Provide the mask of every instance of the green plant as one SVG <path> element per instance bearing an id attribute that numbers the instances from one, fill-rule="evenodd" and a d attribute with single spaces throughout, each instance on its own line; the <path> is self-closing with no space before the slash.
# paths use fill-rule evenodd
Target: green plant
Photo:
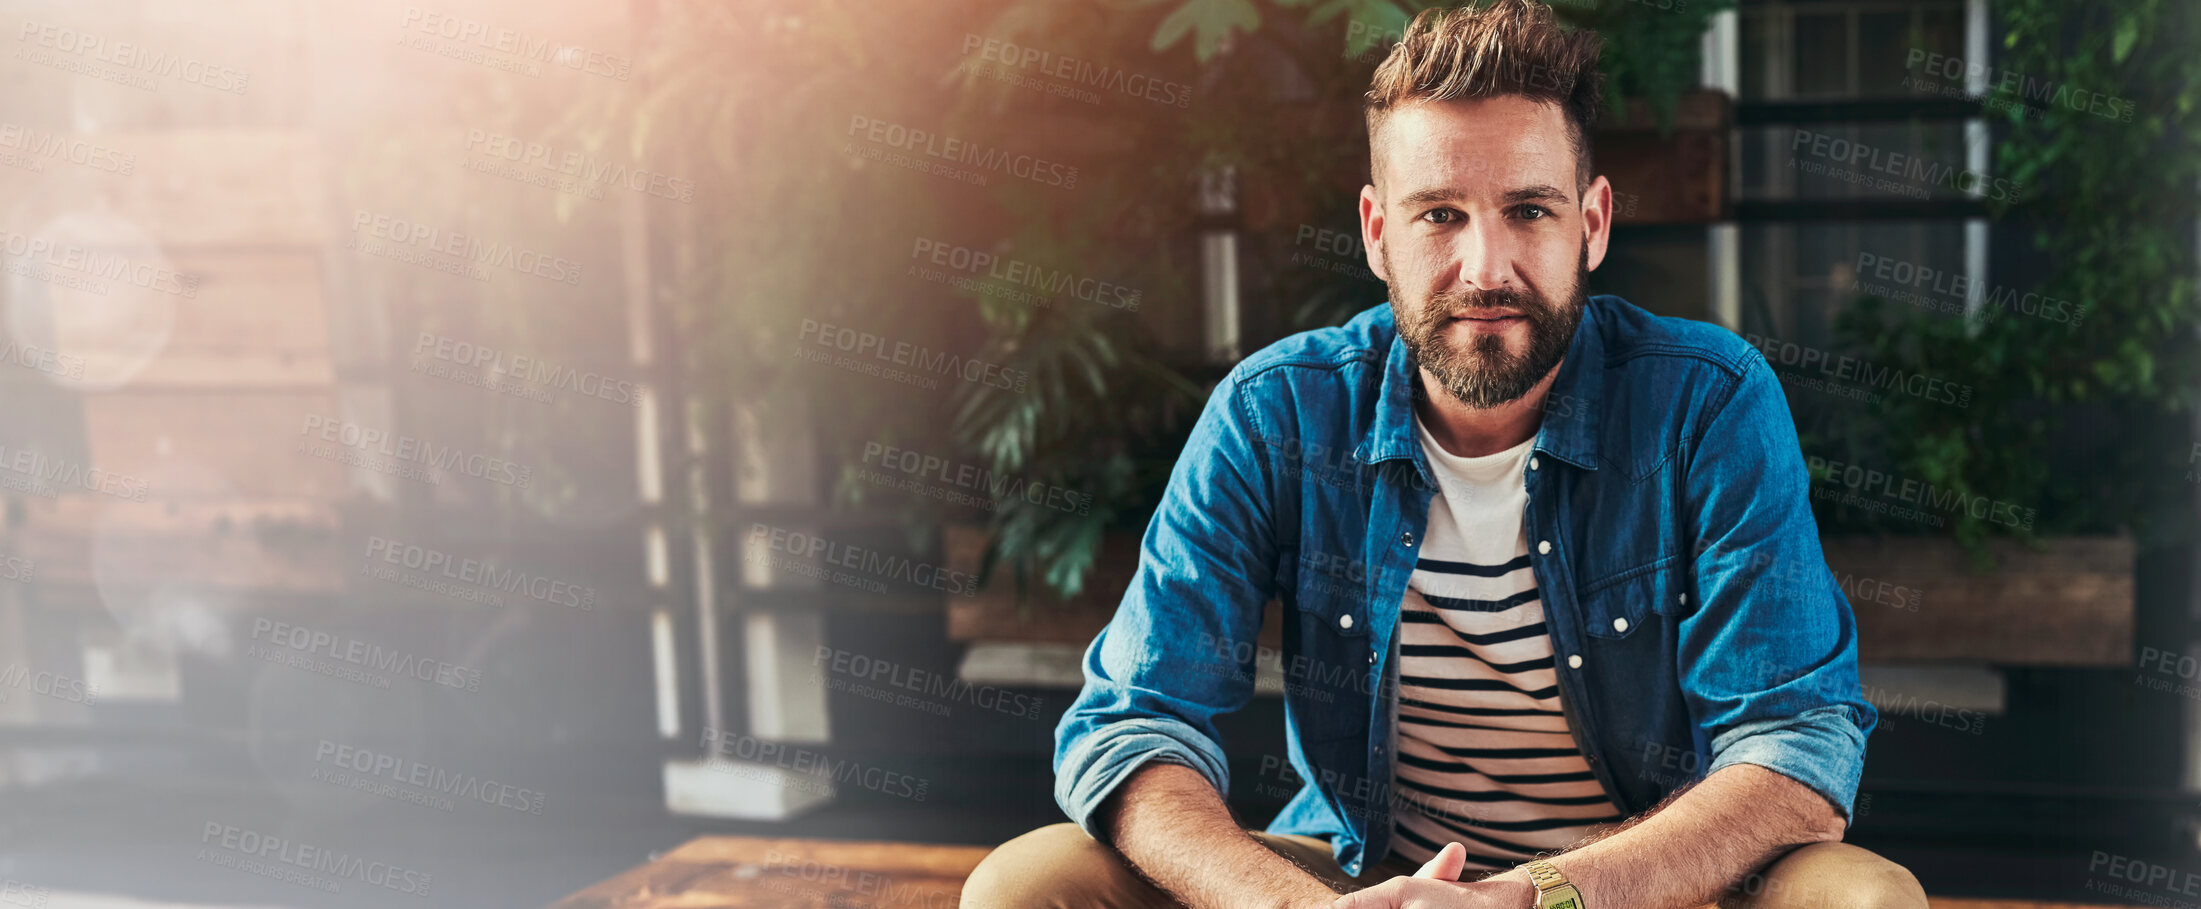
<path id="1" fill-rule="evenodd" d="M 1197 298 L 1173 278 L 1194 271 L 1159 243 L 1169 202 L 1182 196 L 1186 143 L 1155 143 L 1127 165 L 1080 172 L 1076 197 L 1001 176 L 972 187 L 848 153 L 851 117 L 892 117 L 899 125 L 1021 153 L 1036 143 L 1003 109 L 1044 114 L 1045 98 L 962 70 L 974 57 L 955 54 L 968 23 L 924 32 L 914 19 L 846 0 L 822 0 L 788 12 L 761 4 L 733 11 L 708 3 L 672 3 L 635 69 L 641 94 L 606 85 L 574 104 L 552 134 L 639 160 L 661 161 L 700 184 L 697 204 L 649 222 L 665 252 L 654 276 L 678 311 L 691 387 L 719 413 L 732 404 L 763 406 L 765 431 L 813 431 L 834 474 L 833 494 L 838 505 L 901 514 L 917 544 L 941 521 L 984 520 L 992 537 L 986 563 L 1071 595 L 1079 589 L 1106 531 L 1138 525 L 1157 495 L 1200 390 L 1165 362 L 1153 329 L 1129 311 L 1062 299 L 1040 306 L 996 284 L 935 282 L 915 276 L 914 240 L 966 243 L 1016 261 L 1115 279 L 1144 291 L 1144 303 Z M 811 323 L 827 323 L 992 364 L 1030 379 L 1011 387 L 949 380 L 930 393 L 800 361 L 793 355 Z M 885 443 L 986 469 L 984 514 L 867 483 L 864 450 Z M 987 35 L 1041 36 L 1049 48 L 1095 54 L 1115 40 L 1104 10 L 1012 5 L 1002 6 Z M 1059 498 L 1033 502 L 1012 493 L 1033 488 L 1068 491 L 1085 505 L 1063 509 Z"/>
<path id="2" fill-rule="evenodd" d="M 1607 99 L 1616 112 L 1625 111 L 1628 99 L 1641 99 L 1650 105 L 1662 125 L 1670 124 L 1676 98 L 1697 84 L 1701 38 L 1714 14 L 1733 7 L 1735 0 L 1546 0 L 1565 24 L 1597 30 L 1604 40 L 1599 69 L 1605 74 Z M 1307 9 L 1307 26 L 1318 29 L 1343 17 L 1345 53 L 1351 57 L 1380 56 L 1416 14 L 1427 8 L 1463 5 L 1441 0 L 1270 0 L 1281 10 Z M 1204 64 L 1223 52 L 1236 32 L 1257 33 L 1263 20 L 1254 0 L 1183 0 L 1156 27 L 1151 44 L 1156 51 L 1164 51 L 1190 36 L 1198 59 Z M 1148 6 L 1165 0 L 1134 0 L 1133 6 Z"/>
<path id="3" fill-rule="evenodd" d="M 1853 426 L 1913 478 L 1945 489 L 2038 508 L 2041 520 L 2028 528 L 1967 515 L 1953 516 L 1950 531 L 1978 555 L 1987 536 L 2147 529 L 2161 502 L 2191 497 L 2190 487 L 2167 484 L 2189 455 L 2172 417 L 2193 407 L 2201 360 L 2194 355 L 2198 311 L 2188 233 L 2201 166 L 2201 58 L 2191 53 L 2201 13 L 2184 0 L 2151 0 L 2109 7 L 2072 0 L 2004 0 L 1995 4 L 2003 34 L 1988 109 L 2008 132 L 1999 144 L 1998 175 L 2042 191 L 1993 204 L 1995 217 L 2030 227 L 2030 243 L 2055 269 L 2031 291 L 2048 300 L 2072 301 L 2085 316 L 2074 326 L 2008 312 L 1993 304 L 1965 322 L 1929 316 L 1869 296 L 1856 302 L 1836 323 L 1844 338 L 1877 361 L 1971 385 L 1978 393 L 1962 412 L 1913 398 L 1891 399 L 1874 426 Z"/>
<path id="4" fill-rule="evenodd" d="M 994 0 L 969 20 L 952 22 L 849 0 L 752 3 L 667 2 L 636 59 L 632 82 L 593 81 L 566 107 L 507 124 L 493 110 L 474 122 L 679 174 L 699 187 L 692 206 L 644 202 L 650 279 L 677 310 L 688 386 L 715 404 L 768 402 L 776 415 L 806 414 L 838 475 L 840 504 L 899 510 L 917 536 L 941 521 L 974 518 L 861 479 L 865 444 L 905 444 L 982 466 L 993 475 L 1091 497 L 1083 510 L 1001 496 L 983 517 L 991 538 L 985 564 L 1067 596 L 1080 591 L 1107 532 L 1144 526 L 1217 365 L 1199 356 L 1200 260 L 1188 240 L 1200 173 L 1236 172 L 1250 209 L 1297 214 L 1349 205 L 1366 154 L 1357 131 L 1311 129 L 1280 139 L 1310 109 L 1351 114 L 1389 40 L 1425 0 L 1258 0 L 1127 0 L 1108 6 L 1037 0 Z M 1028 151 L 1059 131 L 1083 129 L 1094 146 L 1074 197 L 1007 179 L 974 188 L 847 154 L 851 116 L 884 115 L 948 136 Z M 1559 5 L 1566 22 L 1604 30 L 1614 105 L 1642 96 L 1663 112 L 1692 80 L 1704 19 L 1733 0 L 1608 1 Z M 916 396 L 867 376 L 804 365 L 792 356 L 805 320 L 840 324 L 993 362 L 1031 377 L 1026 392 L 958 382 L 940 396 Z M 910 278 L 912 237 L 975 243 L 1020 260 L 1106 276 L 1143 291 L 1139 313 L 1081 305 L 1036 307 L 980 286 L 947 286 Z M 967 72 L 969 36 L 996 38 L 1198 86 L 1197 109 L 1181 111 L 1140 101 L 1080 106 Z M 721 407 L 705 409 L 704 437 L 722 439 Z M 572 217 L 574 199 L 557 199 L 542 215 Z"/>

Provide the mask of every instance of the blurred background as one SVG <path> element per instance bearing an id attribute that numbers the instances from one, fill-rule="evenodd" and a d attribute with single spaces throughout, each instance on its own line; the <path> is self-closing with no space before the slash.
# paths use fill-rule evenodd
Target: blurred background
<path id="1" fill-rule="evenodd" d="M 0 266 L 0 904 L 35 906 L 538 906 L 631 905 L 716 883 L 685 905 L 953 905 L 858 880 L 897 858 L 774 861 L 824 839 L 983 848 L 1062 817 L 1051 796 L 1052 726 L 1076 691 L 1078 653 L 1111 614 L 1153 504 L 1207 390 L 1243 355 L 1386 300 L 1360 249 L 1354 198 L 1368 171 L 1358 97 L 1420 0 L 322 1 L 0 0 Z M 2201 898 L 2201 628 L 2196 625 L 2196 204 L 2201 11 L 2182 0 L 1557 0 L 1564 21 L 1604 32 L 1609 106 L 1594 142 L 1620 217 L 1593 291 L 1737 331 L 1764 350 L 1788 385 L 1830 564 L 1857 614 L 1867 695 L 1881 708 L 1850 839 L 1909 865 L 1934 896 L 2168 904 Z M 1262 825 L 1290 794 L 1273 639 L 1255 703 L 1225 722 L 1235 810 Z M 683 876 L 613 878 L 696 839 Z"/>

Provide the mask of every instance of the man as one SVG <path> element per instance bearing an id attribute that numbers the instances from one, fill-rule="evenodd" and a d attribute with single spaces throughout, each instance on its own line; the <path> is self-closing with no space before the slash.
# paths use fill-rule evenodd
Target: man
<path id="1" fill-rule="evenodd" d="M 1852 615 L 1823 560 L 1808 502 L 1808 479 L 1779 383 L 1760 354 L 1723 328 L 1652 316 L 1614 297 L 1586 298 L 1583 280 L 1607 252 L 1613 193 L 1591 169 L 1587 136 L 1599 102 L 1596 35 L 1559 30 L 1548 7 L 1530 0 L 1496 0 L 1480 10 L 1423 13 L 1377 72 L 1366 104 L 1373 171 L 1358 208 L 1370 267 L 1390 285 L 1391 301 L 1339 327 L 1290 337 L 1239 363 L 1208 400 L 1143 541 L 1140 567 L 1116 616 L 1085 654 L 1085 688 L 1057 727 L 1057 799 L 1072 819 L 1005 843 L 968 880 L 964 906 L 1444 907 L 1684 909 L 1706 905 L 1924 908 L 1925 896 L 1905 869 L 1842 842 L 1876 712 L 1859 694 Z M 1289 777 L 1303 786 L 1266 831 L 1245 832 L 1226 809 L 1227 766 L 1213 719 L 1248 702 L 1264 604 L 1282 600 Z"/>

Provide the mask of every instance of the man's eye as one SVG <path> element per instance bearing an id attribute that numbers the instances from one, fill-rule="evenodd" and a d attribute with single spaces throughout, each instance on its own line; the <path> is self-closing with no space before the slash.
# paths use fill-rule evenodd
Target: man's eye
<path id="1" fill-rule="evenodd" d="M 1543 208 L 1535 205 L 1523 205 L 1520 210 L 1520 215 L 1523 220 L 1536 220 L 1549 215 L 1549 210 Z"/>
<path id="2" fill-rule="evenodd" d="M 1458 213 L 1448 209 L 1437 209 L 1426 213 L 1422 217 L 1431 223 L 1438 224 L 1450 223 Z"/>

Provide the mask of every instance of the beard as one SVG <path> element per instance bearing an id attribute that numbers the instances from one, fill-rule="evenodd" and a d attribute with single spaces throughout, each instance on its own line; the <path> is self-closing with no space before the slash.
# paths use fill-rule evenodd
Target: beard
<path id="1" fill-rule="evenodd" d="M 1556 303 L 1540 294 L 1512 288 L 1431 293 L 1416 310 L 1406 309 L 1400 287 L 1387 281 L 1395 321 L 1412 359 L 1454 397 L 1471 408 L 1489 409 L 1521 398 L 1563 359 L 1579 324 L 1586 301 L 1586 249 L 1584 245 L 1567 301 Z M 1480 334 L 1466 345 L 1455 345 L 1446 335 L 1455 314 L 1475 315 L 1507 308 L 1524 315 L 1529 338 L 1527 349 L 1518 355 L 1506 350 L 1506 338 L 1495 334 Z M 1386 250 L 1383 254 L 1386 271 L 1395 275 Z"/>

